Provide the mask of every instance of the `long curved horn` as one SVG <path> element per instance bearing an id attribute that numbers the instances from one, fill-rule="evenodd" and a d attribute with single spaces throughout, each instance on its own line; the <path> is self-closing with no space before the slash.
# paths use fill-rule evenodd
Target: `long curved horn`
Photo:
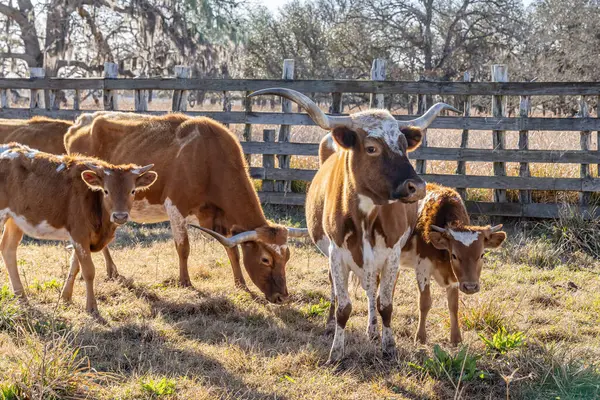
<path id="1" fill-rule="evenodd" d="M 446 229 L 440 227 L 435 225 L 431 225 L 431 229 L 438 232 L 443 233 L 447 232 L 446 231 Z"/>
<path id="2" fill-rule="evenodd" d="M 256 231 L 246 231 L 228 238 L 216 232 L 206 228 L 193 224 L 188 225 L 200 230 L 205 233 L 211 236 L 218 241 L 224 246 L 230 248 L 245 242 L 252 241 L 256 241 L 258 238 Z"/>
<path id="3" fill-rule="evenodd" d="M 300 238 L 301 237 L 308 237 L 309 233 L 308 229 L 304 228 L 294 228 L 288 227 L 287 229 L 288 233 L 288 237 Z"/>
<path id="4" fill-rule="evenodd" d="M 328 116 L 309 98 L 303 94 L 294 90 L 285 88 L 268 88 L 256 91 L 250 94 L 248 97 L 252 97 L 262 95 L 278 95 L 299 104 L 320 127 L 327 130 L 331 130 L 337 127 L 345 126 L 351 129 L 353 121 L 349 116 Z"/>
<path id="5" fill-rule="evenodd" d="M 423 129 L 426 129 L 434 120 L 438 116 L 441 111 L 446 110 L 450 110 L 454 112 L 460 113 L 461 111 L 445 103 L 440 102 L 432 106 L 425 114 L 420 117 L 413 120 L 403 121 L 397 121 L 400 128 L 411 126 Z"/>
<path id="6" fill-rule="evenodd" d="M 490 232 L 493 233 L 497 232 L 501 230 L 503 226 L 504 225 L 500 224 L 495 226 L 494 226 L 490 228 Z"/>

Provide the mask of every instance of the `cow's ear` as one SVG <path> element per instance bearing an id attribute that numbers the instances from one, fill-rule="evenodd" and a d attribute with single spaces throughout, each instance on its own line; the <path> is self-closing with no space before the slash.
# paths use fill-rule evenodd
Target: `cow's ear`
<path id="1" fill-rule="evenodd" d="M 95 172 L 90 170 L 86 170 L 81 173 L 82 179 L 91 190 L 98 191 L 103 191 L 103 181 L 102 177 Z"/>
<path id="2" fill-rule="evenodd" d="M 487 248 L 496 248 L 498 247 L 503 243 L 506 238 L 506 233 L 503 231 L 499 231 L 501 232 L 497 232 L 486 235 L 484 242 L 484 247 Z"/>
<path id="3" fill-rule="evenodd" d="M 403 133 L 408 143 L 407 147 L 407 151 L 412 151 L 418 147 L 421 143 L 423 135 L 421 129 L 416 127 L 408 126 L 410 127 L 405 127 L 401 128 L 401 132 Z"/>
<path id="4" fill-rule="evenodd" d="M 449 250 L 450 248 L 448 239 L 441 233 L 439 232 L 430 232 L 429 235 L 429 239 L 431 243 L 436 249 L 443 250 Z"/>
<path id="5" fill-rule="evenodd" d="M 158 175 L 155 171 L 149 171 L 145 173 L 136 178 L 135 184 L 136 188 L 136 190 L 140 191 L 148 189 L 152 184 L 154 184 L 157 179 Z"/>
<path id="6" fill-rule="evenodd" d="M 341 147 L 347 149 L 353 148 L 358 140 L 356 132 L 355 132 L 350 129 L 346 127 L 338 127 L 333 130 L 332 135 L 336 143 Z"/>

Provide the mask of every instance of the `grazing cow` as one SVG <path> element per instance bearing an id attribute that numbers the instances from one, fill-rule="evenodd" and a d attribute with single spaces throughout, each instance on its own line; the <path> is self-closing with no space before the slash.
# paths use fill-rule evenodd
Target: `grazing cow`
<path id="1" fill-rule="evenodd" d="M 64 136 L 73 123 L 69 121 L 59 120 L 36 116 L 28 120 L 22 120 L 0 119 L 0 143 L 5 143 L 16 142 L 40 151 L 53 154 L 62 154 L 66 153 L 64 145 Z"/>
<path id="2" fill-rule="evenodd" d="M 75 248 L 71 260 L 71 270 L 62 294 L 63 300 L 71 300 L 73 282 L 80 266 L 86 285 L 86 311 L 99 317 L 93 289 L 95 270 L 90 253 L 100 251 L 113 239 L 117 226 L 128 221 L 135 194 L 150 187 L 157 178 L 157 174 L 149 169 L 153 166 L 140 167 L 135 165 L 112 165 L 94 158 L 86 157 L 57 156 L 35 150 L 17 143 L 0 145 L 0 222 L 4 227 L 0 248 L 4 262 L 8 270 L 12 288 L 17 295 L 24 296 L 24 290 L 18 274 L 16 250 L 24 234 L 39 239 L 70 240 Z"/>
<path id="3" fill-rule="evenodd" d="M 502 226 L 471 226 L 468 214 L 460 195 L 454 190 L 433 184 L 427 184 L 427 196 L 419 203 L 419 219 L 414 234 L 402 249 L 401 266 L 406 268 L 415 269 L 420 295 L 419 325 L 415 340 L 426 344 L 426 318 L 432 303 L 430 291 L 431 276 L 446 291 L 451 324 L 451 343 L 456 344 L 462 341 L 457 315 L 459 290 L 467 295 L 480 291 L 479 277 L 482 269 L 485 249 L 496 248 L 506 239 L 506 233 L 500 230 Z"/>
<path id="4" fill-rule="evenodd" d="M 368 295 L 368 336 L 374 339 L 378 337 L 376 306 L 383 320 L 382 346 L 385 355 L 395 354 L 395 343 L 390 325 L 392 312 L 392 297 L 398 270 L 401 249 L 408 239 L 417 220 L 417 201 L 425 196 L 425 184 L 409 162 L 408 153 L 420 144 L 422 132 L 442 109 L 454 109 L 446 104 L 436 104 L 424 116 L 412 121 L 399 122 L 386 110 L 369 110 L 346 116 L 326 116 L 311 99 L 293 90 L 277 88 L 257 91 L 251 95 L 275 94 L 294 101 L 302 106 L 319 126 L 332 132 L 321 142 L 320 154 L 323 162 L 310 186 L 306 202 L 306 218 L 311 238 L 323 253 L 328 255 L 334 296 L 337 302 L 335 335 L 328 362 L 338 362 L 344 355 L 344 330 L 352 308 L 348 291 L 348 279 L 350 271 L 356 275 Z M 379 297 L 376 302 L 378 285 Z"/>
<path id="5" fill-rule="evenodd" d="M 179 114 L 160 116 L 148 116 L 124 113 L 82 114 L 65 137 L 65 146 L 69 154 L 79 153 L 94 156 L 112 163 L 128 161 L 140 163 L 153 162 L 160 178 L 150 190 L 137 194 L 132 211 L 132 221 L 151 223 L 170 221 L 180 266 L 180 285 L 191 286 L 188 270 L 189 245 L 187 225 L 192 222 L 202 226 L 194 225 L 215 238 L 225 247 L 232 265 L 236 285 L 245 288 L 246 284 L 241 270 L 237 245 L 241 245 L 245 267 L 251 279 L 272 303 L 281 303 L 288 295 L 285 273 L 285 267 L 290 255 L 287 243 L 288 236 L 305 235 L 304 231 L 272 224 L 265 217 L 247 170 L 241 147 L 236 137 L 221 124 L 208 118 L 192 118 Z M 109 261 L 110 255 L 106 247 L 105 256 Z"/>

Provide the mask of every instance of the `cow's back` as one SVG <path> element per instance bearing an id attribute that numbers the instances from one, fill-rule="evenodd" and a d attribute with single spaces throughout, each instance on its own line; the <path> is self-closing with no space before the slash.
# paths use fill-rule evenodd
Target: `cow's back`
<path id="1" fill-rule="evenodd" d="M 30 120 L 0 120 L 0 143 L 7 143 L 14 142 L 23 144 L 31 148 L 39 150 L 43 152 L 54 154 L 65 154 L 64 137 L 68 130 L 73 125 L 71 121 L 57 120 L 41 117 L 35 117 Z"/>

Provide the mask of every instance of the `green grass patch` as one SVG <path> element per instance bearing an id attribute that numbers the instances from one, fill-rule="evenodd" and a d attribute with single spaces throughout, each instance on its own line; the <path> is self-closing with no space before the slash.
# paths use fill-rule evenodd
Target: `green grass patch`
<path id="1" fill-rule="evenodd" d="M 165 378 L 158 379 L 148 378 L 142 381 L 141 386 L 143 392 L 149 395 L 153 398 L 168 396 L 174 395 L 176 390 L 176 383 L 174 379 Z"/>
<path id="2" fill-rule="evenodd" d="M 325 299 L 321 298 L 318 304 L 311 304 L 306 306 L 302 309 L 302 313 L 307 317 L 317 317 L 322 316 L 328 313 L 331 303 Z"/>
<path id="3" fill-rule="evenodd" d="M 480 333 L 479 336 L 489 350 L 501 354 L 505 354 L 509 351 L 517 348 L 525 344 L 525 336 L 523 332 L 508 333 L 505 327 L 501 327 L 490 339 L 486 338 L 483 334 Z"/>
<path id="4" fill-rule="evenodd" d="M 419 371 L 426 373 L 438 379 L 448 379 L 453 382 L 464 381 L 470 381 L 476 379 L 484 379 L 489 375 L 485 372 L 477 369 L 477 363 L 479 356 L 468 353 L 468 347 L 463 347 L 455 356 L 442 349 L 439 345 L 435 345 L 433 349 L 433 356 L 427 359 L 420 365 L 413 363 L 409 363 L 410 366 Z"/>
<path id="5" fill-rule="evenodd" d="M 41 291 L 52 290 L 56 290 L 60 291 L 62 287 L 62 285 L 58 280 L 54 279 L 47 281 L 41 282 L 36 279 L 34 279 L 33 283 L 28 287 L 32 290 Z"/>

